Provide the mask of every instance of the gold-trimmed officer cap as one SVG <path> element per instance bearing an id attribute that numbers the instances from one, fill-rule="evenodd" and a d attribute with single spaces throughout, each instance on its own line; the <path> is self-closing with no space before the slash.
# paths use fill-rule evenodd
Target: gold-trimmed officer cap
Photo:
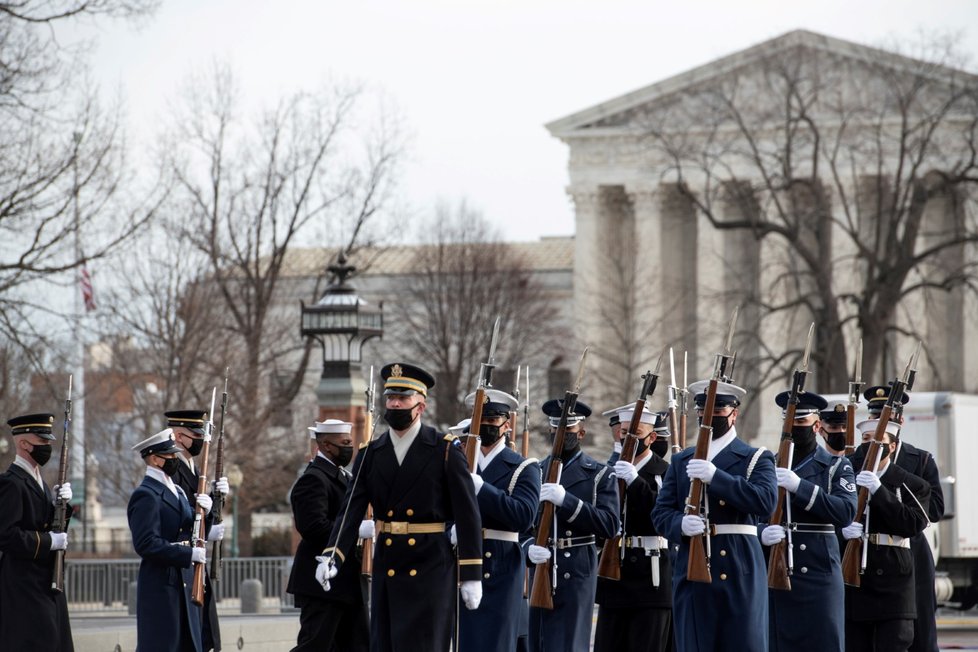
<path id="1" fill-rule="evenodd" d="M 188 429 L 194 433 L 203 436 L 205 431 L 206 411 L 200 410 L 172 410 L 163 413 L 167 420 L 167 427 L 172 428 L 180 427 Z"/>
<path id="2" fill-rule="evenodd" d="M 55 436 L 52 433 L 55 416 L 49 413 L 40 413 L 19 416 L 9 419 L 6 424 L 11 428 L 11 436 L 34 434 L 46 440 L 56 440 Z"/>
<path id="3" fill-rule="evenodd" d="M 880 412 L 888 399 L 892 388 L 892 385 L 881 385 L 868 388 L 864 391 L 863 396 L 867 399 L 868 408 L 871 413 L 876 413 Z M 898 409 L 910 401 L 910 396 L 904 391 L 901 397 L 895 399 L 894 406 Z"/>
<path id="4" fill-rule="evenodd" d="M 172 428 L 167 428 L 132 446 L 132 450 L 138 451 L 143 458 L 153 454 L 161 455 L 166 454 L 177 453 L 182 450 L 176 443 L 174 434 Z"/>
<path id="5" fill-rule="evenodd" d="M 845 425 L 847 422 L 847 405 L 844 403 L 837 403 L 829 409 L 820 412 L 820 418 L 822 422 L 831 425 Z"/>
<path id="6" fill-rule="evenodd" d="M 393 363 L 382 367 L 381 374 L 384 381 L 384 395 L 401 395 L 406 396 L 417 394 L 427 397 L 428 390 L 435 385 L 435 378 L 429 373 L 420 367 L 406 363 Z"/>

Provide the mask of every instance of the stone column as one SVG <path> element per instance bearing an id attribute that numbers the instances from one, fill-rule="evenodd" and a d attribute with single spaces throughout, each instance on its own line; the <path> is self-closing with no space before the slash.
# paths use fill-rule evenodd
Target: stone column
<path id="1" fill-rule="evenodd" d="M 682 382 L 680 365 L 685 350 L 690 362 L 690 383 L 702 375 L 696 372 L 697 349 L 699 340 L 697 311 L 700 294 L 698 267 L 698 240 L 699 226 L 695 207 L 692 201 L 680 191 L 677 184 L 660 184 L 657 198 L 660 211 L 658 261 L 659 277 L 658 292 L 663 318 L 663 344 L 674 348 L 677 362 L 677 384 Z"/>

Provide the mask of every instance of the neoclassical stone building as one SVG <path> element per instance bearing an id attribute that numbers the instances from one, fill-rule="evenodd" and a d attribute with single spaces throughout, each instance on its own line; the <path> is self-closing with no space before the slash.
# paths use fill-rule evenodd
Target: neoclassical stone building
<path id="1" fill-rule="evenodd" d="M 978 305 L 965 280 L 976 278 L 975 150 L 978 115 L 978 77 L 954 68 L 804 31 L 795 31 L 549 123 L 546 128 L 569 147 L 569 193 L 575 207 L 574 314 L 584 318 L 578 340 L 596 347 L 599 386 L 590 388 L 608 402 L 629 397 L 639 375 L 669 346 L 689 353 L 690 381 L 708 376 L 733 309 L 738 305 L 736 381 L 755 392 L 742 414 L 742 431 L 769 445 L 776 441 L 780 415 L 772 396 L 785 388 L 811 322 L 817 322 L 815 374 L 808 388 L 825 393 L 845 392 L 858 338 L 865 337 L 868 384 L 885 382 L 902 369 L 918 336 L 925 341 L 917 389 L 978 392 L 978 345 Z M 664 384 L 669 376 L 667 359 L 661 369 Z"/>

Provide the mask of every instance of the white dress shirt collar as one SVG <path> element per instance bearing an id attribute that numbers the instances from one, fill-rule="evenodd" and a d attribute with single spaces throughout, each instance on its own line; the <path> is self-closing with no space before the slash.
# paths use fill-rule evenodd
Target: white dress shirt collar
<path id="1" fill-rule="evenodd" d="M 481 446 L 478 451 L 478 468 L 481 470 L 485 470 L 488 466 L 502 450 L 506 446 L 507 442 L 505 437 L 501 437 L 490 450 L 488 455 L 483 454 Z"/>
<path id="2" fill-rule="evenodd" d="M 736 430 L 734 425 L 724 435 L 717 439 L 710 441 L 707 459 L 711 461 L 725 448 L 736 439 Z"/>
<path id="3" fill-rule="evenodd" d="M 176 496 L 179 496 L 176 486 L 170 477 L 163 472 L 162 469 L 147 465 L 145 475 L 163 484 Z"/>
<path id="4" fill-rule="evenodd" d="M 38 484 L 43 490 L 44 486 L 40 473 L 40 468 L 31 464 L 32 463 L 25 459 L 20 455 L 16 455 L 13 463 L 25 470 Z"/>
<path id="5" fill-rule="evenodd" d="M 421 428 L 421 421 L 419 417 L 407 430 L 400 434 L 393 429 L 390 429 L 390 437 L 398 464 L 401 464 L 408 450 L 415 440 Z"/>

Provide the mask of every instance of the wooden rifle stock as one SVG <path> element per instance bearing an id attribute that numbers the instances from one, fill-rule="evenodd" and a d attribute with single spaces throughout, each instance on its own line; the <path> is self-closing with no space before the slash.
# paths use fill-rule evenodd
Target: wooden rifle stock
<path id="1" fill-rule="evenodd" d="M 212 416 L 215 404 L 216 392 L 216 387 L 212 395 L 211 407 L 205 427 L 205 433 L 200 466 L 201 474 L 198 479 L 197 494 L 205 494 L 207 490 L 207 468 L 211 436 L 213 427 Z M 191 597 L 193 604 L 203 605 L 205 588 L 204 581 L 206 571 L 204 563 L 194 562 L 194 570 Z M 204 522 L 206 512 L 202 506 L 196 504 L 192 539 L 191 542 L 194 547 L 206 548 L 206 530 Z"/>
<path id="2" fill-rule="evenodd" d="M 708 583 L 712 582 L 709 563 L 705 545 L 705 538 L 708 533 L 704 533 L 699 535 L 690 537 L 687 570 L 687 580 Z M 714 410 L 717 391 L 718 380 L 716 376 L 710 380 L 703 410 L 703 423 L 699 429 L 696 446 L 692 459 L 707 459 L 712 433 L 712 428 L 708 424 Z M 701 516 L 704 486 L 702 481 L 698 479 L 692 479 L 685 509 L 687 515 Z"/>
<path id="3" fill-rule="evenodd" d="M 845 444 L 844 455 L 849 456 L 855 452 L 855 427 L 856 405 L 850 402 L 847 406 Z"/>
<path id="4" fill-rule="evenodd" d="M 787 558 L 787 536 L 776 544 L 770 547 L 768 565 L 768 584 L 769 588 L 780 590 L 791 590 L 791 586 Z M 794 402 L 789 398 L 783 423 L 781 440 L 779 446 L 777 463 L 778 467 L 791 469 L 792 428 L 797 404 L 797 397 L 793 397 Z M 770 525 L 782 524 L 784 518 L 785 502 L 790 499 L 784 487 L 779 487 L 777 504 L 769 520 Z"/>
<path id="5" fill-rule="evenodd" d="M 366 439 L 360 449 L 365 452 L 367 447 L 372 440 L 374 424 L 374 367 L 370 366 L 370 378 L 366 394 L 367 408 L 364 421 L 364 433 Z M 362 539 L 361 558 L 361 574 L 368 578 L 372 576 L 373 560 L 373 538 L 369 537 Z M 365 520 L 373 520 L 372 504 L 368 504 L 365 514 Z"/>
<path id="6" fill-rule="evenodd" d="M 476 390 L 471 420 L 469 427 L 469 433 L 466 438 L 464 450 L 470 474 L 476 472 L 477 456 L 480 440 L 479 434 L 482 418 L 483 406 L 486 401 L 485 389 L 480 382 L 480 387 Z"/>
<path id="7" fill-rule="evenodd" d="M 215 478 L 219 479 L 224 476 L 224 449 L 225 445 L 224 430 L 228 398 L 227 386 L 228 382 L 227 371 L 221 405 L 221 414 L 217 442 L 215 470 Z M 212 542 L 210 572 L 210 578 L 213 582 L 220 581 L 223 557 L 223 538 Z M 215 490 L 212 509 L 214 525 L 223 523 L 223 512 L 225 501 L 225 495 Z"/>
<path id="8" fill-rule="evenodd" d="M 69 383 L 68 394 L 65 402 L 62 447 L 60 454 L 58 477 L 59 490 L 67 481 L 69 441 L 70 441 L 70 425 L 72 406 L 71 393 L 73 376 L 69 376 Z M 51 589 L 56 592 L 64 592 L 65 549 L 54 551 L 53 556 L 54 560 Z M 55 503 L 55 511 L 51 531 L 59 533 L 67 532 L 67 513 L 68 505 L 66 501 L 57 496 Z"/>

